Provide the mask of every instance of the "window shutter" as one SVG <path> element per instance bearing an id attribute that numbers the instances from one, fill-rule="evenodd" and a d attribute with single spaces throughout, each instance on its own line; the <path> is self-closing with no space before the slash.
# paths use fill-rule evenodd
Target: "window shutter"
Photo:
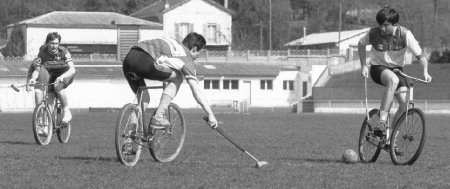
<path id="1" fill-rule="evenodd" d="M 189 23 L 189 33 L 192 32 L 193 32 L 193 24 L 191 23 Z"/>
<path id="2" fill-rule="evenodd" d="M 203 34 L 207 41 L 208 41 L 208 36 L 209 38 L 207 31 L 207 26 L 208 28 L 207 24 L 203 24 Z"/>
<path id="3" fill-rule="evenodd" d="M 180 41 L 179 26 L 179 24 L 177 23 L 175 23 L 175 29 L 174 33 L 175 31 L 175 36 L 174 36 L 177 41 Z"/>
<path id="4" fill-rule="evenodd" d="M 224 37 L 223 33 L 222 33 L 220 24 L 218 24 L 217 27 L 216 35 L 217 33 L 216 37 L 217 35 L 217 43 L 220 44 L 221 44 L 221 38 Z"/>

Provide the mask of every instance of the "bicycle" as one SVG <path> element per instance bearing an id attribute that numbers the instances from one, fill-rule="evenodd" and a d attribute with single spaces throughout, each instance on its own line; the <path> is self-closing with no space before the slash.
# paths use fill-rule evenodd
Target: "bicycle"
<path id="1" fill-rule="evenodd" d="M 170 103 L 165 113 L 165 117 L 170 121 L 170 126 L 166 127 L 150 125 L 151 121 L 149 121 L 148 127 L 144 127 L 145 113 L 146 108 L 142 102 L 142 94 L 144 90 L 155 89 L 161 89 L 165 86 L 147 86 L 145 87 L 139 87 L 134 102 L 126 104 L 121 109 L 117 118 L 115 133 L 115 144 L 117 157 L 121 163 L 127 166 L 134 166 L 138 161 L 143 147 L 148 148 L 153 159 L 158 162 L 169 162 L 175 159 L 181 151 L 185 140 L 186 130 L 186 125 L 184 116 L 179 106 L 173 103 Z M 154 115 L 156 111 L 154 111 L 152 115 Z M 146 145 L 142 143 L 148 143 Z"/>
<path id="2" fill-rule="evenodd" d="M 33 132 L 36 143 L 42 145 L 46 145 L 50 143 L 53 134 L 56 133 L 60 143 L 67 143 L 69 140 L 71 132 L 71 123 L 62 123 L 61 104 L 56 96 L 51 106 L 48 94 L 51 93 L 56 94 L 53 92 L 49 92 L 47 88 L 58 83 L 37 83 L 35 84 L 28 84 L 30 86 L 41 86 L 43 89 L 43 98 L 40 104 L 36 106 L 33 112 L 32 124 Z M 17 88 L 20 87 L 27 86 L 27 84 L 24 84 L 20 86 L 16 86 L 13 84 L 10 86 L 17 92 L 21 91 Z M 47 133 L 39 133 L 39 131 L 43 131 L 47 129 Z"/>
<path id="3" fill-rule="evenodd" d="M 414 107 L 413 95 L 414 89 L 414 82 L 429 83 L 429 82 L 410 76 L 395 68 L 394 72 L 406 79 L 407 83 L 406 83 L 408 90 L 403 92 L 407 94 L 406 106 L 405 110 L 393 126 L 392 132 L 389 135 L 390 127 L 389 129 L 389 115 L 387 121 L 386 135 L 381 137 L 375 136 L 373 128 L 379 119 L 379 109 L 373 109 L 368 113 L 367 96 L 367 79 L 365 79 L 366 109 L 366 117 L 361 127 L 359 139 L 359 156 L 362 163 L 372 163 L 376 161 L 382 149 L 389 151 L 390 157 L 392 161 L 395 165 L 412 165 L 419 157 L 425 144 L 426 138 L 426 131 L 425 116 L 422 110 Z M 391 136 L 387 138 L 386 136 Z"/>

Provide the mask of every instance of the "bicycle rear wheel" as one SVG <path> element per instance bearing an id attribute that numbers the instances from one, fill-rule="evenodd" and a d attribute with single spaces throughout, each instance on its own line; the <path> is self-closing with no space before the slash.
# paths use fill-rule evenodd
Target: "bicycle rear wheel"
<path id="1" fill-rule="evenodd" d="M 366 117 L 361 127 L 359 139 L 359 146 L 358 150 L 360 159 L 361 162 L 366 163 L 371 163 L 376 161 L 380 153 L 381 149 L 380 140 L 379 138 L 374 136 L 373 132 L 373 128 L 376 124 L 377 120 L 379 120 L 378 111 L 380 110 L 376 109 L 372 109 L 369 113 L 370 120 Z"/>
<path id="2" fill-rule="evenodd" d="M 390 155 L 391 159 L 395 165 L 411 165 L 417 160 L 421 153 L 423 149 L 426 139 L 426 131 L 425 118 L 424 114 L 421 110 L 416 108 L 408 109 L 407 117 L 405 112 L 403 113 L 396 125 L 392 133 L 392 136 L 390 140 L 391 145 L 390 150 Z"/>
<path id="3" fill-rule="evenodd" d="M 60 105 L 56 105 L 58 106 L 55 106 L 56 116 L 55 114 L 56 125 L 55 123 L 56 128 L 55 128 L 58 139 L 60 142 L 61 143 L 66 143 L 70 140 L 69 139 L 71 132 L 71 122 L 64 124 L 62 124 L 62 118 L 61 109 Z"/>
<path id="4" fill-rule="evenodd" d="M 115 137 L 115 141 L 116 153 L 118 158 L 120 162 L 127 166 L 134 166 L 138 162 L 141 152 L 142 145 L 143 131 L 142 122 L 140 118 L 140 114 L 136 105 L 131 103 L 123 106 L 123 107 L 119 113 L 116 124 Z"/>
<path id="5" fill-rule="evenodd" d="M 48 145 L 51 140 L 51 139 L 53 132 L 52 115 L 48 107 L 45 106 L 45 104 L 41 104 L 35 107 L 33 114 L 32 123 L 33 132 L 36 143 L 40 144 L 41 145 Z"/>
<path id="6" fill-rule="evenodd" d="M 181 151 L 185 140 L 186 130 L 186 126 L 184 117 L 181 110 L 178 105 L 171 103 L 166 111 L 165 116 L 168 120 L 170 122 L 170 126 L 164 129 L 157 129 L 149 128 L 153 138 L 149 142 L 151 156 L 158 162 L 169 162 L 175 159 Z"/>

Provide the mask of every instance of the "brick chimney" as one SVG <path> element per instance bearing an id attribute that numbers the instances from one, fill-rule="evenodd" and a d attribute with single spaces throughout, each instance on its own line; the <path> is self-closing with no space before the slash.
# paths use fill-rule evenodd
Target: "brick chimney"
<path id="1" fill-rule="evenodd" d="M 228 8 L 228 0 L 224 0 L 224 7 L 227 8 Z"/>

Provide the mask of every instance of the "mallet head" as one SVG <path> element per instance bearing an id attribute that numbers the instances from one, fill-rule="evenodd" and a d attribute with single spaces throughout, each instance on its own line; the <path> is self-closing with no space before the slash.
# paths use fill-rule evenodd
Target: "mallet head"
<path id="1" fill-rule="evenodd" d="M 259 168 L 263 166 L 268 164 L 268 162 L 264 161 L 259 161 L 255 166 L 255 168 Z"/>

